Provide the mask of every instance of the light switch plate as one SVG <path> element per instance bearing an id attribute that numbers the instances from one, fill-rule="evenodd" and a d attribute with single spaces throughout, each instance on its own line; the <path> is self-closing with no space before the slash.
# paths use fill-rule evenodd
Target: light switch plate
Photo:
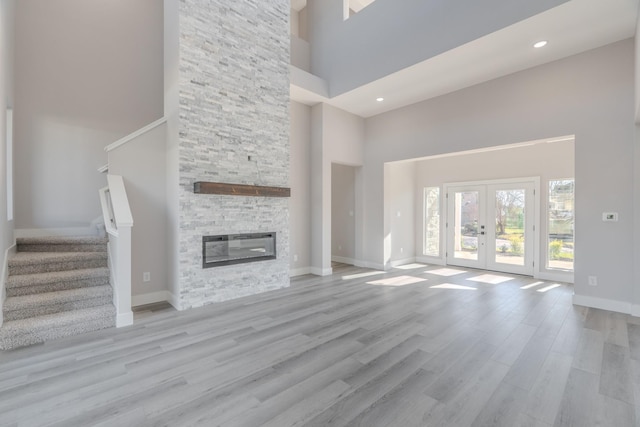
<path id="1" fill-rule="evenodd" d="M 617 222 L 618 220 L 618 213 L 616 212 L 603 212 L 602 216 L 602 220 L 606 222 Z"/>

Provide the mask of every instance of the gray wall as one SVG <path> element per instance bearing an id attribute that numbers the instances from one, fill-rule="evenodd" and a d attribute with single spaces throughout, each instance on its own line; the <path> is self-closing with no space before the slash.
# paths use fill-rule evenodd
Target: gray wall
<path id="1" fill-rule="evenodd" d="M 480 2 L 464 0 L 406 0 L 401 2 L 390 0 L 377 0 L 347 20 L 343 20 L 343 0 L 309 0 L 307 8 L 310 17 L 309 40 L 312 46 L 312 72 L 330 82 L 331 96 L 335 96 L 442 53 L 568 1 L 564 0 L 541 0 L 533 2 L 526 0 L 487 0 Z"/>
<path id="2" fill-rule="evenodd" d="M 4 264 L 6 250 L 14 244 L 13 232 L 13 221 L 8 221 L 7 208 L 7 171 L 6 167 L 7 129 L 6 110 L 12 106 L 13 93 L 12 89 L 13 67 L 13 40 L 15 4 L 14 0 L 0 2 L 0 256 Z M 0 277 L 0 326 L 2 322 L 2 307 L 5 295 L 4 282 L 4 277 Z"/>
<path id="3" fill-rule="evenodd" d="M 133 306 L 167 299 L 163 292 L 168 289 L 166 261 L 168 249 L 167 244 L 167 203 L 165 179 L 166 171 L 166 124 L 155 128 L 132 141 L 113 150 L 108 153 L 109 173 L 123 176 L 132 214 L 134 219 L 134 225 L 132 229 L 132 276 L 131 281 Z M 143 272 L 149 272 L 151 280 L 147 282 L 143 281 Z M 146 294 L 156 294 L 157 298 L 150 298 L 154 295 L 147 295 L 147 299 L 135 298 Z"/>
<path id="4" fill-rule="evenodd" d="M 194 181 L 206 181 L 288 187 L 289 181 L 289 102 L 289 2 L 284 0 L 241 2 L 185 0 L 180 2 L 179 153 L 179 273 L 180 299 L 179 306 L 183 309 L 289 286 L 289 201 L 285 198 L 223 196 L 193 194 Z M 202 269 L 202 236 L 277 231 L 277 260 Z"/>
<path id="5" fill-rule="evenodd" d="M 181 308 L 178 296 L 180 292 L 179 265 L 179 231 L 180 227 L 178 198 L 179 198 L 179 115 L 180 107 L 179 103 L 180 67 L 180 22 L 179 3 L 174 0 L 164 0 L 164 115 L 167 120 L 166 131 L 166 175 L 165 179 L 167 203 L 166 209 L 167 221 L 166 235 L 167 255 L 166 263 L 167 273 L 167 283 L 172 305 L 177 308 Z"/>
<path id="6" fill-rule="evenodd" d="M 311 265 L 311 199 L 310 188 L 311 176 L 310 172 L 311 128 L 311 107 L 291 101 L 290 109 L 291 120 L 290 151 L 291 160 L 290 165 L 290 185 L 291 189 L 290 208 L 290 257 L 289 261 L 292 274 L 307 274 Z"/>
<path id="7" fill-rule="evenodd" d="M 115 0 L 106 2 L 95 0 L 58 0 L 54 2 L 35 0 L 20 0 L 16 6 L 15 140 L 16 228 L 74 227 L 86 225 L 100 214 L 97 190 L 105 184 L 104 178 L 95 169 L 107 162 L 103 147 L 162 116 L 163 54 L 162 48 L 163 20 L 162 3 L 155 0 Z"/>
<path id="8" fill-rule="evenodd" d="M 384 206 L 385 212 L 385 222 L 384 243 L 385 249 L 384 266 L 389 267 L 393 262 L 401 263 L 412 260 L 416 255 L 415 248 L 416 233 L 413 227 L 415 223 L 415 192 L 416 166 L 414 162 L 386 164 L 385 166 Z"/>
<path id="9" fill-rule="evenodd" d="M 331 170 L 331 248 L 332 259 L 341 262 L 354 263 L 356 259 L 355 246 L 355 199 L 356 167 L 348 166 L 333 163 Z M 336 259 L 337 256 L 342 259 Z"/>
<path id="10" fill-rule="evenodd" d="M 14 106 L 14 90 L 13 86 L 15 73 L 14 68 L 15 19 L 16 0 L 9 0 L 0 2 L 0 256 L 4 257 L 5 250 L 14 244 L 13 228 L 14 221 L 8 221 L 7 204 L 7 192 L 7 127 L 11 125 L 7 123 L 6 111 Z"/>
<path id="11" fill-rule="evenodd" d="M 575 134 L 576 233 L 575 292 L 586 298 L 624 302 L 631 300 L 633 277 L 633 217 L 634 101 L 633 80 L 634 46 L 632 40 L 627 40 L 501 78 L 447 95 L 374 117 L 366 121 L 367 147 L 365 154 L 365 210 L 370 213 L 365 219 L 365 242 L 366 258 L 374 262 L 383 262 L 384 220 L 383 198 L 378 189 L 384 188 L 383 166 L 385 162 Z M 620 220 L 616 223 L 601 222 L 601 214 L 606 211 L 618 212 Z M 598 287 L 588 287 L 586 278 L 591 275 L 598 276 Z"/>

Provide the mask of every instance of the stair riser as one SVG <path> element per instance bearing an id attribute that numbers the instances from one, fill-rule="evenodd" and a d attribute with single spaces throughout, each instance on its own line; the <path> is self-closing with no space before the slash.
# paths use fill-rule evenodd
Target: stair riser
<path id="1" fill-rule="evenodd" d="M 107 247 L 103 244 L 81 244 L 77 245 L 69 244 L 17 244 L 17 251 L 22 252 L 107 252 Z"/>
<path id="2" fill-rule="evenodd" d="M 13 287 L 7 286 L 6 291 L 7 297 L 22 296 L 43 293 L 52 292 L 75 289 L 97 286 L 109 285 L 109 278 L 107 277 L 100 278 L 86 279 L 75 281 L 69 281 L 27 286 Z"/>
<path id="3" fill-rule="evenodd" d="M 24 334 L 0 336 L 0 350 L 9 350 L 40 343 L 51 340 L 113 327 L 115 327 L 115 317 L 111 316 L 92 320 L 81 324 L 76 324 L 69 326 L 51 329 Z"/>
<path id="4" fill-rule="evenodd" d="M 49 304 L 44 306 L 25 308 L 18 310 L 12 310 L 4 311 L 4 320 L 7 321 L 17 320 L 57 313 L 74 310 L 100 306 L 112 303 L 112 296 L 105 296 L 101 297 L 55 304 Z"/>
<path id="5" fill-rule="evenodd" d="M 70 261 L 54 263 L 21 265 L 9 265 L 9 275 L 31 274 L 80 269 L 107 267 L 107 259 L 96 259 L 94 260 L 86 260 Z"/>

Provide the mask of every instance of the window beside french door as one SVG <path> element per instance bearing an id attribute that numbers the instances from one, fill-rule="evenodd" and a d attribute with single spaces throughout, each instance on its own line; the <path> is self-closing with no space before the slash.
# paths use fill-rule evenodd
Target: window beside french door
<path id="1" fill-rule="evenodd" d="M 574 191 L 575 183 L 573 178 L 568 179 L 554 180 L 549 180 L 548 197 L 547 222 L 548 237 L 547 235 L 547 269 L 573 271 L 574 267 Z"/>
<path id="2" fill-rule="evenodd" d="M 440 199 L 440 187 L 428 187 L 424 189 L 424 221 L 423 228 L 424 232 L 423 255 L 435 257 L 440 257 Z"/>

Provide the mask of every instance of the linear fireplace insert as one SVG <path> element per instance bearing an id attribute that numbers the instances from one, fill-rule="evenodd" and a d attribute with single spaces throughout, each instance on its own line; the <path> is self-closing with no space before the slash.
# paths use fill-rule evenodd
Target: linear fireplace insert
<path id="1" fill-rule="evenodd" d="M 202 241 L 203 247 L 203 268 L 205 268 L 258 261 L 276 259 L 276 232 L 268 232 L 266 233 L 234 234 L 228 235 L 204 236 Z"/>

